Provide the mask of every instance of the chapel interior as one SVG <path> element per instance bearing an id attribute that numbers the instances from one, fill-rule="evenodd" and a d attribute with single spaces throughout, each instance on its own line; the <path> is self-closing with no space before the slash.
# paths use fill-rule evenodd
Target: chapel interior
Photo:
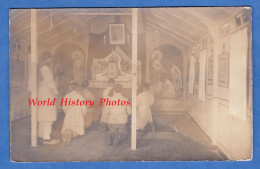
<path id="1" fill-rule="evenodd" d="M 33 161 L 180 161 L 217 160 L 243 160 L 252 158 L 253 137 L 252 124 L 252 35 L 251 8 L 243 7 L 174 7 L 172 8 L 70 8 L 36 9 L 33 14 L 32 9 L 10 9 L 10 121 L 11 125 L 10 142 L 11 160 L 20 162 Z M 93 116 L 88 123 L 84 135 L 74 139 L 69 143 L 60 143 L 56 145 L 44 146 L 39 142 L 32 147 L 33 120 L 32 107 L 28 105 L 28 100 L 33 94 L 37 95 L 37 67 L 39 58 L 47 50 L 53 55 L 52 66 L 60 98 L 66 94 L 70 82 L 73 78 L 80 84 L 85 80 L 89 80 L 89 90 L 98 98 L 102 97 L 102 92 L 107 85 L 109 65 L 117 67 L 119 74 L 110 72 L 110 76 L 125 87 L 123 93 L 129 100 L 136 99 L 141 84 L 147 82 L 155 97 L 152 114 L 156 132 L 148 132 L 144 137 L 139 137 L 129 131 L 129 137 L 126 143 L 116 147 L 106 146 L 103 141 L 103 136 L 98 130 L 101 113 L 101 107 L 95 104 Z M 61 106 L 57 106 L 58 112 L 58 119 L 53 125 L 52 137 L 59 138 L 64 116 Z M 112 65 L 108 63 L 115 53 L 119 57 L 118 65 Z M 122 26 L 120 30 L 112 29 L 113 24 L 118 24 Z M 122 44 L 113 44 L 113 38 L 122 40 Z M 122 32 L 121 37 L 116 37 L 113 31 Z M 173 85 L 174 94 L 167 85 Z M 136 145 L 133 149 L 133 141 Z"/>

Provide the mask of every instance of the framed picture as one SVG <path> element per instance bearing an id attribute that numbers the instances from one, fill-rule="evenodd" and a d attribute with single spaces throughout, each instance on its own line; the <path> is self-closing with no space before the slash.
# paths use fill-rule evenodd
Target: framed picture
<path id="1" fill-rule="evenodd" d="M 109 24 L 109 32 L 110 40 L 110 44 L 125 44 L 125 25 L 123 24 Z"/>
<path id="2" fill-rule="evenodd" d="M 229 54 L 228 52 L 224 52 L 220 54 L 219 53 L 218 64 L 218 86 L 228 88 L 229 86 Z"/>
<path id="3" fill-rule="evenodd" d="M 213 72 L 214 64 L 213 53 L 213 49 L 211 49 L 211 53 L 209 57 L 208 58 L 208 85 L 213 85 Z"/>
<path id="4" fill-rule="evenodd" d="M 18 46 L 11 54 L 10 52 L 10 86 L 13 87 L 23 87 L 27 86 L 28 70 L 28 59 L 29 55 L 26 55 L 26 53 L 22 47 L 19 47 L 19 45 L 15 45 Z"/>
<path id="5" fill-rule="evenodd" d="M 199 83 L 200 69 L 200 58 L 198 54 L 195 54 L 195 76 L 194 89 L 194 93 L 198 93 L 199 89 Z"/>

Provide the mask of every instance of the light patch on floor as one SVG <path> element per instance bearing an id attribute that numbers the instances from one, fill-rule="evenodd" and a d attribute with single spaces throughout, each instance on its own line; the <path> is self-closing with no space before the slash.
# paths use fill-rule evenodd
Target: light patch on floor
<path id="1" fill-rule="evenodd" d="M 137 148 L 135 151 L 131 150 L 131 145 L 130 130 L 129 132 L 127 140 L 123 143 L 117 146 L 107 146 L 105 143 L 105 133 L 100 133 L 98 130 L 98 122 L 94 123 L 90 128 L 86 130 L 86 134 L 76 138 L 69 143 L 65 142 L 50 146 L 44 146 L 39 143 L 39 147 L 32 148 L 30 145 L 30 118 L 25 118 L 13 121 L 12 124 L 12 135 L 11 158 L 14 161 L 144 161 L 168 161 L 215 160 L 226 160 L 220 155 L 218 147 L 212 145 L 201 129 L 191 120 L 187 114 L 154 114 L 153 116 L 156 132 L 146 132 L 137 138 Z M 60 138 L 60 132 L 64 116 L 61 113 L 58 117 L 59 120 L 55 124 L 54 123 L 52 137 L 56 138 Z"/>

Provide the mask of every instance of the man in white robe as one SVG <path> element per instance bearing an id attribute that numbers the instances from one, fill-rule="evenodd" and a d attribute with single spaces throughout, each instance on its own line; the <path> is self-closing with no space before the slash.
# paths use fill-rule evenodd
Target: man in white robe
<path id="1" fill-rule="evenodd" d="M 136 128 L 140 130 L 144 130 L 147 127 L 149 127 L 148 131 L 149 130 L 153 131 L 156 129 L 154 129 L 152 116 L 151 109 L 152 104 L 153 106 L 154 101 L 154 97 L 149 91 L 148 93 L 149 85 L 150 84 L 145 83 L 144 85 L 143 83 L 142 89 L 143 91 L 137 97 L 137 121 Z"/>
<path id="2" fill-rule="evenodd" d="M 106 144 L 111 145 L 109 144 L 117 145 L 122 141 L 123 141 L 126 139 L 127 129 L 128 116 L 131 114 L 131 110 L 130 105 L 126 105 L 116 104 L 117 105 L 113 105 L 107 106 L 106 111 L 108 118 L 107 124 L 108 128 L 108 132 L 106 134 Z M 127 101 L 128 99 L 123 96 L 122 93 L 123 88 L 121 84 L 116 84 L 114 88 L 115 88 L 115 92 L 113 96 L 113 97 L 110 98 L 111 102 L 115 101 L 116 102 L 119 100 L 123 101 Z"/>
<path id="3" fill-rule="evenodd" d="M 83 106 L 77 105 L 79 106 L 74 105 L 72 106 L 63 104 L 63 110 L 65 114 L 64 122 L 63 125 L 61 133 L 62 135 L 62 140 L 65 141 L 71 141 L 71 139 L 78 136 L 79 135 L 83 135 L 85 134 L 84 127 L 84 116 L 86 112 L 86 107 L 84 104 Z M 75 100 L 79 99 L 80 100 L 84 100 L 83 96 L 82 96 L 78 93 L 78 89 L 79 89 L 78 85 L 76 82 L 72 82 L 70 86 L 71 92 L 65 95 L 64 99 L 68 99 Z"/>
<path id="4" fill-rule="evenodd" d="M 51 59 L 52 55 L 48 52 L 45 52 L 42 56 L 40 64 L 41 64 L 39 71 L 39 79 L 40 77 L 39 86 L 39 92 L 38 94 L 39 100 L 46 100 L 55 98 L 55 97 L 58 93 L 56 85 L 54 79 L 53 73 L 50 67 Z M 51 138 L 52 127 L 53 123 L 56 119 L 57 114 L 56 107 L 55 105 L 49 106 L 51 105 L 45 105 L 41 106 L 38 106 L 38 114 L 37 118 L 38 122 L 38 137 L 44 140 L 45 141 L 52 141 Z"/>
<path id="5" fill-rule="evenodd" d="M 101 131 L 105 131 L 107 128 L 108 117 L 107 112 L 107 106 L 105 105 L 103 105 L 101 118 L 100 123 L 100 129 Z M 108 87 L 103 91 L 103 98 L 106 98 L 104 99 L 112 97 L 114 92 L 113 89 L 114 91 L 115 80 L 113 79 L 109 79 L 108 83 Z"/>

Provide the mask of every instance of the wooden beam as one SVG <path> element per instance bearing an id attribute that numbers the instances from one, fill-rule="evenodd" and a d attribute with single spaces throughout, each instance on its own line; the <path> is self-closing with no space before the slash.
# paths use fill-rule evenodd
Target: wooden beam
<path id="1" fill-rule="evenodd" d="M 112 16 L 117 15 L 122 15 L 120 16 L 125 15 L 132 15 L 132 13 L 69 13 L 69 15 L 92 15 L 99 16 L 103 16 L 114 15 Z"/>
<path id="2" fill-rule="evenodd" d="M 131 138 L 131 148 L 132 150 L 136 150 L 136 112 L 136 105 L 137 79 L 137 41 L 137 20 L 137 8 L 133 8 L 132 11 L 132 119 Z"/>
<path id="3" fill-rule="evenodd" d="M 68 19 L 64 19 L 64 20 L 58 23 L 53 25 L 52 29 L 53 29 L 69 21 Z M 50 31 L 50 29 L 49 28 L 45 30 L 40 32 L 39 34 L 38 32 L 38 36 L 39 36 L 45 33 Z"/>
<path id="4" fill-rule="evenodd" d="M 77 17 L 76 20 L 76 24 L 80 26 L 84 29 L 88 28 L 87 27 L 86 21 L 82 20 L 81 18 Z M 60 13 L 62 12 L 58 13 L 62 16 L 66 17 L 67 18 L 72 21 L 73 21 L 74 24 L 75 22 L 75 17 L 67 15 L 67 13 Z"/>
<path id="5" fill-rule="evenodd" d="M 177 42 L 177 40 L 170 36 L 166 33 L 159 30 L 155 30 L 155 28 L 149 25 L 145 25 L 147 26 L 145 28 L 149 29 L 154 32 L 159 34 L 163 37 L 169 40 L 171 40 L 174 45 L 175 46 L 179 48 L 186 49 L 187 49 L 191 46 L 183 43 Z"/>
<path id="6" fill-rule="evenodd" d="M 54 29 L 54 28 L 67 22 L 68 21 L 70 21 L 66 19 L 62 21 L 57 24 L 54 25 L 52 29 Z M 39 37 L 41 35 L 50 31 L 51 30 L 47 29 L 43 31 L 42 31 L 36 35 Z M 23 42 L 26 43 L 31 40 L 29 39 Z"/>
<path id="7" fill-rule="evenodd" d="M 69 31 L 75 27 L 74 25 L 72 26 L 71 26 L 58 34 L 57 33 L 54 37 L 53 35 L 52 37 L 41 42 L 42 43 L 46 43 L 46 42 L 55 38 L 63 34 L 64 33 L 68 32 Z"/>
<path id="8" fill-rule="evenodd" d="M 31 94 L 31 98 L 37 98 L 37 54 L 37 30 L 37 10 L 35 9 L 31 9 L 31 59 L 30 68 L 31 66 L 30 72 Z M 31 106 L 31 145 L 32 147 L 36 147 L 37 145 L 37 107 L 35 106 Z"/>
<path id="9" fill-rule="evenodd" d="M 83 19 L 82 19 L 78 17 L 81 21 L 81 22 L 86 24 L 87 25 L 87 23 L 90 24 L 92 24 L 94 20 L 98 15 L 91 15 L 93 16 L 89 15 L 92 16 L 86 19 L 87 20 Z M 109 8 L 105 8 L 101 10 L 101 13 L 106 13 L 107 12 L 108 13 L 110 9 Z M 87 28 L 88 26 L 84 26 Z M 71 16 L 73 16 L 72 14 Z M 101 14 L 100 16 L 102 16 Z"/>
<path id="10" fill-rule="evenodd" d="M 31 26 L 29 23 L 28 26 L 25 27 L 16 32 L 13 33 L 13 35 L 15 35 L 25 31 L 31 28 Z M 36 22 L 40 23 L 50 17 L 48 16 L 45 17 L 38 21 Z"/>

